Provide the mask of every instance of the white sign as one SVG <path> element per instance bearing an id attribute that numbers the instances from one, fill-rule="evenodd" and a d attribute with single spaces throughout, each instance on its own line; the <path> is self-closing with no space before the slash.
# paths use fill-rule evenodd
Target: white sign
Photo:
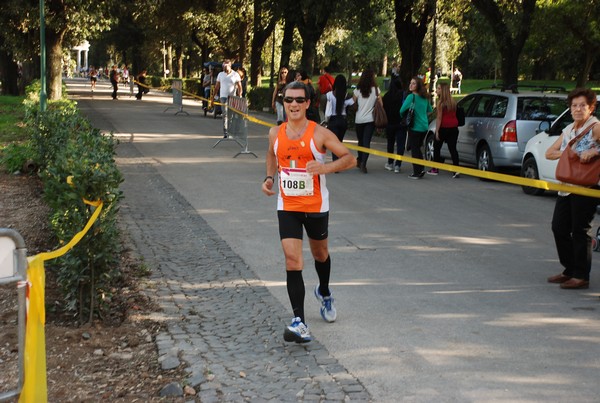
<path id="1" fill-rule="evenodd" d="M 16 246 L 11 238 L 4 237 L 0 237 L 0 279 L 13 277 L 16 273 L 15 254 Z"/>

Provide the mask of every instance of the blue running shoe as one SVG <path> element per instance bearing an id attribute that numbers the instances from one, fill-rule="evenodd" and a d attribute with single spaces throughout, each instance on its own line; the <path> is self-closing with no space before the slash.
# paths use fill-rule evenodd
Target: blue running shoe
<path id="1" fill-rule="evenodd" d="M 332 296 L 328 296 L 324 297 L 320 294 L 319 289 L 319 285 L 317 285 L 314 290 L 314 294 L 316 298 L 321 304 L 320 312 L 322 317 L 325 321 L 330 323 L 335 321 L 337 313 L 335 308 L 333 304 L 334 300 Z"/>
<path id="2" fill-rule="evenodd" d="M 287 342 L 306 343 L 312 340 L 308 326 L 303 323 L 299 317 L 295 317 L 292 321 L 291 325 L 286 327 L 284 333 L 284 340 Z"/>

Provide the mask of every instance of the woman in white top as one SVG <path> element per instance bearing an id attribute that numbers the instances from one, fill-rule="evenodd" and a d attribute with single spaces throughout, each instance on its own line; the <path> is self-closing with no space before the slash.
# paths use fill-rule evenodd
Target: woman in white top
<path id="1" fill-rule="evenodd" d="M 362 74 L 356 89 L 354 91 L 353 98 L 358 107 L 355 119 L 358 145 L 366 148 L 370 148 L 371 139 L 375 131 L 375 127 L 373 115 L 373 110 L 378 94 L 376 87 L 375 76 L 373 70 L 367 68 Z M 358 151 L 357 166 L 363 173 L 367 173 L 366 163 L 370 154 Z"/>
<path id="2" fill-rule="evenodd" d="M 560 263 L 565 268 L 562 272 L 547 279 L 548 282 L 559 284 L 562 289 L 587 289 L 589 285 L 589 280 L 592 259 L 591 240 L 589 233 L 599 200 L 593 197 L 585 196 L 563 192 L 559 192 L 556 202 L 552 220 L 552 229 Z M 546 152 L 546 158 L 550 160 L 558 159 L 574 137 L 584 133 L 583 137 L 573 144 L 573 149 L 578 155 L 583 164 L 600 157 L 600 124 L 597 118 L 593 116 L 597 103 L 596 94 L 592 90 L 584 88 L 577 88 L 568 95 L 567 100 L 574 122 L 566 127 L 560 136 Z M 599 189 L 598 184 L 592 188 Z"/>
<path id="3" fill-rule="evenodd" d="M 329 130 L 333 132 L 338 138 L 342 142 L 347 129 L 347 117 L 346 108 L 349 106 L 355 104 L 353 98 L 347 96 L 347 82 L 344 75 L 338 75 L 335 79 L 333 85 L 333 90 L 326 93 L 326 101 L 325 115 L 328 122 L 327 126 Z M 332 159 L 335 161 L 338 157 L 332 153 Z"/>

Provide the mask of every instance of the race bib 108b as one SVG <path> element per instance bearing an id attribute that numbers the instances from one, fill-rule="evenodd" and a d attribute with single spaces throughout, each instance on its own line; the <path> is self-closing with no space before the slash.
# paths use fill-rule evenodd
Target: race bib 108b
<path id="1" fill-rule="evenodd" d="M 307 173 L 306 169 L 296 168 L 282 168 L 279 175 L 280 187 L 286 196 L 312 196 L 314 193 L 314 182 L 313 175 Z"/>

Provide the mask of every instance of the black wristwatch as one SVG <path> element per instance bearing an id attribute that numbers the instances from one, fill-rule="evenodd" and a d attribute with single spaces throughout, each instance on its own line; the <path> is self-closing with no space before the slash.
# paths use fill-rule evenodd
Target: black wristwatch
<path id="1" fill-rule="evenodd" d="M 274 183 L 274 179 L 273 176 L 269 176 L 271 175 L 267 176 L 266 176 L 263 181 L 264 182 L 266 182 L 266 180 L 271 179 Z"/>

